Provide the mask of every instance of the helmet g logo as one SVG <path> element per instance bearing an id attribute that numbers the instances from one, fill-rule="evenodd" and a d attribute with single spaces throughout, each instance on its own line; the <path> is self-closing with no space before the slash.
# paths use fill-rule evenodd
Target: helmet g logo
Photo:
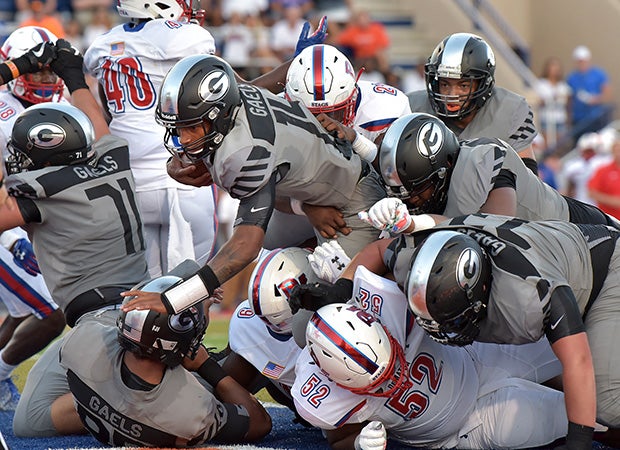
<path id="1" fill-rule="evenodd" d="M 480 273 L 481 263 L 480 256 L 473 248 L 467 248 L 460 254 L 457 262 L 456 271 L 457 283 L 463 290 L 467 290 L 476 285 L 480 277 Z"/>
<path id="2" fill-rule="evenodd" d="M 226 95 L 230 87 L 230 81 L 227 74 L 221 70 L 214 70 L 205 76 L 200 83 L 199 88 L 199 95 L 202 100 L 206 102 L 215 102 L 217 101 Z"/>
<path id="3" fill-rule="evenodd" d="M 429 121 L 421 126 L 416 137 L 416 143 L 418 151 L 422 156 L 432 159 L 437 154 L 441 148 L 443 143 L 443 135 L 440 127 L 436 126 L 433 122 Z"/>
<path id="4" fill-rule="evenodd" d="M 175 315 L 171 315 L 169 318 L 169 325 L 172 330 L 179 332 L 183 332 L 187 331 L 191 329 L 195 326 L 195 322 L 194 317 L 199 313 L 194 305 L 187 310 Z"/>
<path id="5" fill-rule="evenodd" d="M 28 141 L 38 148 L 47 148 L 49 149 L 57 147 L 65 141 L 66 135 L 62 127 L 52 123 L 44 123 L 33 126 L 28 132 Z"/>

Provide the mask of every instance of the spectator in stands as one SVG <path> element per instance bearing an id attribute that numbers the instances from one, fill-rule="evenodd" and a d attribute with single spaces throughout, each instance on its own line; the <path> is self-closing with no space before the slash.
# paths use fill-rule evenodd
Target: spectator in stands
<path id="1" fill-rule="evenodd" d="M 329 19 L 328 34 L 326 41 L 327 44 L 336 46 L 338 37 L 342 31 L 351 19 L 352 16 L 353 4 L 352 0 L 313 0 L 313 8 L 311 11 L 312 20 L 318 21 L 323 16 L 327 16 Z"/>
<path id="2" fill-rule="evenodd" d="M 304 24 L 302 9 L 296 5 L 290 5 L 283 9 L 284 17 L 274 23 L 271 29 L 271 50 L 279 57 L 282 62 L 292 58 L 295 52 L 295 44 Z"/>
<path id="3" fill-rule="evenodd" d="M 589 195 L 593 200 L 597 202 L 597 206 L 605 212 L 617 218 L 620 218 L 620 136 L 616 135 L 611 149 L 613 160 L 609 163 L 598 168 L 592 175 L 588 183 L 588 189 Z"/>
<path id="4" fill-rule="evenodd" d="M 572 134 L 576 142 L 583 133 L 597 131 L 604 127 L 610 120 L 612 93 L 612 88 L 606 70 L 591 64 L 591 52 L 586 46 L 580 45 L 573 50 L 573 59 L 575 63 L 575 69 L 567 76 L 567 82 L 572 91 L 571 101 L 572 115 L 571 120 L 573 128 Z"/>
<path id="5" fill-rule="evenodd" d="M 280 20 L 286 17 L 287 14 L 286 11 L 289 7 L 294 6 L 299 7 L 301 11 L 301 15 L 304 17 L 310 12 L 313 6 L 313 0 L 269 0 L 269 6 L 271 17 L 276 21 Z"/>
<path id="6" fill-rule="evenodd" d="M 229 21 L 234 11 L 247 16 L 261 16 L 265 15 L 269 7 L 269 0 L 221 0 L 221 10 L 222 18 L 225 22 Z"/>
<path id="7" fill-rule="evenodd" d="M 359 66 L 358 60 L 368 60 L 372 58 L 376 58 L 379 71 L 386 73 L 389 69 L 389 64 L 387 54 L 387 49 L 390 44 L 390 40 L 384 25 L 371 19 L 369 12 L 365 10 L 357 10 L 353 15 L 351 22 L 347 25 L 338 38 L 338 45 L 351 49 L 355 67 Z"/>
<path id="8" fill-rule="evenodd" d="M 59 38 L 64 38 L 65 33 L 63 24 L 53 11 L 48 10 L 49 6 L 46 7 L 47 3 L 46 1 L 38 0 L 28 0 L 29 13 L 24 20 L 19 23 L 19 27 L 30 26 L 35 26 L 45 28 Z M 54 0 L 54 6 L 56 3 Z"/>
<path id="9" fill-rule="evenodd" d="M 243 79 L 248 77 L 247 69 L 250 64 L 251 55 L 255 47 L 254 35 L 252 31 L 245 23 L 246 17 L 244 13 L 239 11 L 232 11 L 229 20 L 223 24 L 220 30 L 221 46 L 221 55 Z"/>
<path id="10" fill-rule="evenodd" d="M 114 23 L 109 8 L 102 6 L 94 8 L 90 22 L 83 28 L 83 45 L 86 50 L 95 40 L 99 36 L 109 31 L 114 25 Z"/>
<path id="11" fill-rule="evenodd" d="M 565 80 L 562 64 L 558 57 L 552 56 L 545 61 L 541 75 L 535 87 L 535 90 L 538 97 L 538 118 L 541 128 L 541 132 L 549 147 L 555 147 L 561 137 L 565 133 L 568 126 L 568 110 L 571 91 Z"/>
<path id="12" fill-rule="evenodd" d="M 560 174 L 563 186 L 562 192 L 563 194 L 589 204 L 597 204 L 589 195 L 588 188 L 588 183 L 593 173 L 601 166 L 609 163 L 611 158 L 604 150 L 602 136 L 598 133 L 584 133 L 579 139 L 575 148 L 577 156 L 568 160 L 564 164 Z"/>

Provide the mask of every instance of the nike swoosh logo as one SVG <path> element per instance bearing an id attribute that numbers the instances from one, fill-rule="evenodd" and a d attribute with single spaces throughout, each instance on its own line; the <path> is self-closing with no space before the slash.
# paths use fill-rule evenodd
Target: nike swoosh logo
<path id="1" fill-rule="evenodd" d="M 269 207 L 262 207 L 258 208 L 252 207 L 250 210 L 251 213 L 255 213 L 266 209 Z"/>
<path id="2" fill-rule="evenodd" d="M 41 57 L 43 54 L 44 50 L 44 46 L 40 46 L 42 47 L 38 50 L 37 51 L 33 51 L 33 54 L 37 57 Z"/>
<path id="3" fill-rule="evenodd" d="M 560 322 L 563 318 L 565 315 L 563 314 L 555 323 L 550 326 L 551 330 L 553 330 L 558 326 Z"/>

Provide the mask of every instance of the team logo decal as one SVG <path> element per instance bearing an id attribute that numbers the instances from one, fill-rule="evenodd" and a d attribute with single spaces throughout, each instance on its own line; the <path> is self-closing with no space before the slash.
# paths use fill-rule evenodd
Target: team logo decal
<path id="1" fill-rule="evenodd" d="M 420 154 L 428 158 L 431 158 L 438 153 L 442 146 L 443 142 L 443 135 L 440 128 L 432 122 L 427 122 L 420 127 L 417 137 L 417 147 Z"/>
<path id="2" fill-rule="evenodd" d="M 40 148 L 54 148 L 62 144 L 66 139 L 65 131 L 58 125 L 51 123 L 41 123 L 43 124 L 38 124 L 31 128 L 28 133 L 28 140 L 34 145 Z"/>
<path id="3" fill-rule="evenodd" d="M 476 251 L 471 248 L 466 248 L 460 255 L 458 259 L 456 273 L 458 285 L 464 290 L 467 288 L 471 288 L 476 285 L 480 277 L 480 271 L 481 263 L 480 256 Z"/>
<path id="4" fill-rule="evenodd" d="M 204 102 L 216 102 L 226 95 L 230 87 L 230 81 L 228 76 L 223 70 L 214 70 L 204 77 L 199 86 L 199 95 Z"/>
<path id="5" fill-rule="evenodd" d="M 193 306 L 179 314 L 169 316 L 169 322 L 170 328 L 178 332 L 184 332 L 189 330 L 193 328 L 195 324 L 194 317 L 198 315 L 198 312 L 195 306 Z"/>

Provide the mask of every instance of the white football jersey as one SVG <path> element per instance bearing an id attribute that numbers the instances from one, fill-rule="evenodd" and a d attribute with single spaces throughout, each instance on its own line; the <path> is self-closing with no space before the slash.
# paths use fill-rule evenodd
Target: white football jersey
<path id="1" fill-rule="evenodd" d="M 464 350 L 437 344 L 419 327 L 415 325 L 404 295 L 395 283 L 375 275 L 363 267 L 358 267 L 354 281 L 354 296 L 358 306 L 378 318 L 394 337 L 405 349 L 410 379 L 415 382 L 412 387 L 389 398 L 360 396 L 338 386 L 323 373 L 313 361 L 306 347 L 301 353 L 296 366 L 296 380 L 291 391 L 299 414 L 311 424 L 324 429 L 333 429 L 346 424 L 377 420 L 381 421 L 388 431 L 389 437 L 410 445 L 431 445 L 439 447 L 456 441 L 460 427 L 465 422 L 475 405 L 479 384 L 474 362 Z"/>
<path id="2" fill-rule="evenodd" d="M 395 120 L 404 115 L 411 113 L 408 97 L 403 92 L 396 88 L 385 84 L 359 80 L 357 84 L 359 91 L 359 96 L 356 108 L 355 118 L 353 124 L 353 128 L 362 135 L 374 142 L 377 137 L 386 131 Z"/>
<path id="3" fill-rule="evenodd" d="M 566 434 L 566 414 L 561 393 L 535 384 L 545 381 L 561 372 L 561 367 L 546 340 L 526 345 L 503 345 L 476 343 L 466 347 L 452 347 L 436 343 L 415 323 L 404 295 L 396 283 L 377 276 L 361 266 L 355 272 L 353 295 L 356 305 L 376 317 L 404 347 L 411 387 L 387 398 L 358 395 L 335 384 L 316 365 L 307 349 L 302 350 L 296 366 L 296 381 L 291 391 L 297 411 L 305 420 L 318 427 L 330 430 L 346 424 L 378 420 L 384 424 L 388 432 L 388 437 L 406 445 L 439 448 L 490 448 L 496 447 L 515 448 L 513 443 L 526 444 L 518 448 L 541 446 Z M 535 419 L 515 432 L 498 424 L 503 420 L 512 423 L 526 411 L 533 411 L 548 420 L 542 427 Z M 535 399 L 543 399 L 543 406 Z"/>
<path id="4" fill-rule="evenodd" d="M 165 128 L 155 122 L 156 99 L 165 76 L 172 66 L 182 58 L 189 55 L 215 53 L 215 44 L 212 35 L 204 28 L 196 24 L 178 22 L 165 19 L 157 19 L 135 24 L 127 23 L 116 26 L 96 39 L 84 54 L 85 67 L 90 74 L 97 78 L 108 99 L 108 108 L 112 117 L 109 127 L 112 134 L 126 138 L 129 144 L 132 169 L 138 191 L 158 189 L 169 187 L 184 187 L 167 175 L 165 162 L 170 156 L 163 145 Z"/>
<path id="5" fill-rule="evenodd" d="M 236 308 L 229 325 L 229 344 L 232 350 L 250 363 L 262 374 L 290 388 L 293 384 L 295 377 L 295 364 L 301 350 L 293 338 L 292 334 L 278 334 L 270 330 L 260 318 L 254 314 L 247 299 Z"/>

